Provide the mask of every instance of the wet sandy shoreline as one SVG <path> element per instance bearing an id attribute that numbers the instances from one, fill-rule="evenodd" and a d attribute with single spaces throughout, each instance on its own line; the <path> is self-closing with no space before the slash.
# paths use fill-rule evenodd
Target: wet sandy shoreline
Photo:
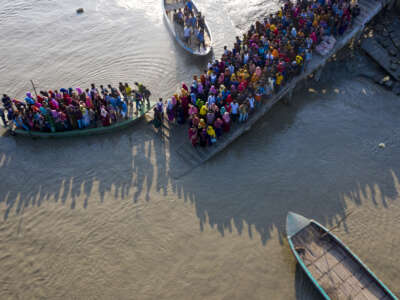
<path id="1" fill-rule="evenodd" d="M 332 228 L 347 212 L 354 211 L 334 232 L 398 295 L 400 284 L 397 279 L 400 241 L 398 237 L 399 193 L 399 156 L 398 114 L 400 107 L 397 97 L 357 74 L 367 72 L 362 62 L 351 72 L 351 64 L 339 62 L 332 64 L 319 84 L 311 83 L 297 93 L 292 106 L 277 105 L 248 132 L 209 162 L 178 180 L 172 179 L 169 174 L 171 169 L 182 167 L 167 138 L 162 138 L 144 123 L 115 135 L 58 141 L 45 141 L 3 137 L 0 143 L 0 210 L 1 298 L 29 298 L 166 299 L 269 299 L 319 299 L 319 295 L 296 265 L 285 240 L 284 219 L 288 210 L 297 211 Z M 383 151 L 376 146 L 383 141 L 387 146 Z"/>
<path id="2" fill-rule="evenodd" d="M 278 104 L 255 124 L 253 128 L 208 162 L 175 180 L 171 173 L 188 169 L 175 150 L 174 135 L 187 134 L 185 127 L 165 132 L 161 137 L 144 121 L 120 133 L 93 137 L 47 141 L 5 136 L 0 128 L 0 299 L 320 299 L 319 294 L 296 264 L 285 239 L 285 216 L 290 209 L 332 228 L 350 211 L 350 216 L 334 231 L 396 295 L 400 296 L 400 236 L 400 196 L 400 144 L 399 127 L 400 103 L 398 97 L 373 82 L 379 71 L 365 56 L 357 54 L 353 57 L 344 55 L 324 69 L 320 83 L 309 81 L 295 92 L 292 106 Z M 154 90 L 154 95 L 167 96 L 172 94 L 181 81 L 188 81 L 192 75 L 200 72 L 206 63 L 184 56 L 167 34 L 159 7 L 149 0 L 139 1 L 112 0 L 87 2 L 82 18 L 75 18 L 75 8 L 82 5 L 74 0 L 55 3 L 50 13 L 46 2 L 33 3 L 19 0 L 2 3 L 0 30 L 4 35 L 0 47 L 7 55 L 0 58 L 1 88 L 13 94 L 23 93 L 30 78 L 40 78 L 36 84 L 42 87 L 114 82 L 139 79 Z M 277 8 L 277 3 L 254 0 L 246 1 L 199 1 L 205 12 L 217 43 L 214 48 L 219 52 L 264 12 Z M 67 37 L 62 43 L 57 42 L 62 33 Z M 380 142 L 387 144 L 385 150 L 378 147 Z"/>

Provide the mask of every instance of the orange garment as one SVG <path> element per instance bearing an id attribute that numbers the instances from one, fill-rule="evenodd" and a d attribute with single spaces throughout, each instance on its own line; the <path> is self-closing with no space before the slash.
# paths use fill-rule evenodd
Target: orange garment
<path id="1" fill-rule="evenodd" d="M 276 60 L 279 56 L 279 53 L 277 49 L 275 48 L 272 52 L 272 54 Z"/>
<path id="2" fill-rule="evenodd" d="M 256 73 L 253 73 L 251 80 L 252 83 L 256 83 L 259 79 L 259 78 Z"/>

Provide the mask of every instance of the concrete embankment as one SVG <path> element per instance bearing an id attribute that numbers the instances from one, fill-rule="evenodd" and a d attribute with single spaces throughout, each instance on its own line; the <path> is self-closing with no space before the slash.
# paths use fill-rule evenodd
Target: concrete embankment
<path id="1" fill-rule="evenodd" d="M 376 82 L 383 85 L 398 95 L 400 95 L 400 21 L 399 16 L 392 13 L 381 15 L 374 20 L 376 24 L 372 28 L 368 28 L 366 35 L 361 44 L 361 48 L 380 66 L 389 74 L 383 78 L 375 78 Z"/>

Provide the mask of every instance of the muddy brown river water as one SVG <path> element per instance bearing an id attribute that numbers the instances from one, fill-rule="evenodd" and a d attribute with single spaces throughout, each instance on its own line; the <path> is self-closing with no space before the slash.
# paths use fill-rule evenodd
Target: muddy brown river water
<path id="1" fill-rule="evenodd" d="M 44 141 L 10 137 L 2 131 L 0 139 L 0 299 L 321 299 L 317 292 L 296 264 L 285 238 L 285 218 L 289 209 L 315 219 L 330 229 L 340 221 L 340 226 L 333 230 L 376 274 L 395 294 L 400 295 L 400 164 L 400 99 L 363 76 L 368 70 L 363 62 L 351 58 L 343 62 L 332 63 L 320 83 L 311 83 L 296 92 L 292 106 L 278 104 L 247 133 L 210 161 L 179 179 L 170 176 L 177 153 L 144 122 L 133 128 L 111 135 L 74 139 Z M 83 5 L 74 0 L 67 3 L 52 1 L 8 1 L 0 0 L 0 89 L 10 94 L 22 95 L 33 77 L 39 86 L 85 85 L 93 81 L 100 83 L 141 80 L 153 90 L 155 95 L 165 96 L 174 91 L 181 81 L 204 68 L 206 61 L 191 59 L 175 45 L 164 26 L 158 1 L 88 1 L 84 16 L 75 16 L 75 9 Z M 276 2 L 204 1 L 197 1 L 207 16 L 214 35 L 216 54 L 253 20 L 276 7 Z M 383 150 L 377 146 L 382 141 L 386 146 Z"/>

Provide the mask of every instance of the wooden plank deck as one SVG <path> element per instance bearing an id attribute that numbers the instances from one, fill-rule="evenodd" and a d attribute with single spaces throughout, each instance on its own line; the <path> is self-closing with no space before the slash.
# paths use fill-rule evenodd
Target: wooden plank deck
<path id="1" fill-rule="evenodd" d="M 391 299 L 386 292 L 376 281 L 370 274 L 345 248 L 329 235 L 324 235 L 324 231 L 312 223 L 292 237 L 293 245 L 312 275 L 329 296 L 333 299 L 372 299 L 376 300 Z"/>

